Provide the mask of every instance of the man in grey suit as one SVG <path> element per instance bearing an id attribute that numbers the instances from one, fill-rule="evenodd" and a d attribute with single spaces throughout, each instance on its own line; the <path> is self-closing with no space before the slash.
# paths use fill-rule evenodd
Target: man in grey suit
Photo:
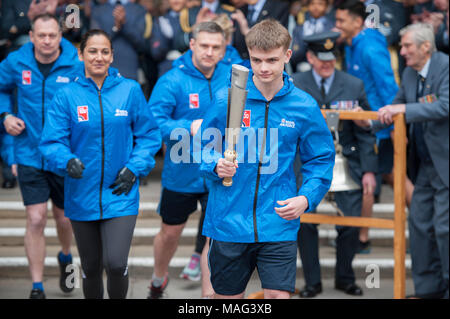
<path id="1" fill-rule="evenodd" d="M 323 109 L 351 109 L 359 104 L 365 109 L 370 110 L 366 97 L 363 83 L 360 79 L 335 69 L 336 58 L 334 54 L 336 40 L 339 36 L 339 32 L 325 32 L 303 38 L 308 44 L 307 58 L 312 67 L 309 72 L 293 74 L 294 84 L 299 88 L 310 94 Z M 374 134 L 357 126 L 351 121 L 342 121 L 338 132 L 339 142 L 343 148 L 343 155 L 347 158 L 351 176 L 355 182 L 362 186 L 362 190 L 345 191 L 335 193 L 335 199 L 338 206 L 346 216 L 360 216 L 362 199 L 363 194 L 373 194 L 376 185 L 375 177 L 378 167 L 378 159 L 374 148 L 376 138 Z M 336 250 L 335 288 L 351 295 L 363 295 L 362 289 L 355 284 L 355 276 L 352 267 L 352 261 L 359 246 L 359 228 L 337 226 Z M 299 232 L 298 241 L 306 285 L 299 295 L 304 298 L 313 297 L 322 290 L 318 249 L 318 236 L 317 225 L 311 224 L 302 224 Z M 296 175 L 300 174 L 300 170 L 296 167 Z"/>
<path id="2" fill-rule="evenodd" d="M 414 188 L 409 217 L 409 230 L 412 265 L 412 273 L 415 289 L 415 296 L 421 298 L 448 298 L 449 276 L 449 91 L 449 55 L 436 51 L 433 30 L 430 25 L 420 23 L 407 26 L 400 31 L 401 39 L 401 55 L 405 58 L 407 66 L 402 75 L 402 84 L 392 104 L 380 108 L 378 112 L 380 122 L 385 125 L 393 123 L 392 117 L 399 113 L 405 114 L 406 122 L 410 124 L 409 135 L 410 151 L 408 164 Z"/>

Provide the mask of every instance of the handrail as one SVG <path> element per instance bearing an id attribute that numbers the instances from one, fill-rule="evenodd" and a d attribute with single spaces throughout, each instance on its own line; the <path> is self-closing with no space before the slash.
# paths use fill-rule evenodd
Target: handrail
<path id="1" fill-rule="evenodd" d="M 406 180 L 406 126 L 403 114 L 399 114 L 393 117 L 394 123 L 394 139 L 393 143 L 394 151 L 394 165 L 393 169 L 394 177 L 394 220 L 387 219 L 364 217 L 333 216 L 322 214 L 303 214 L 301 217 L 301 223 L 330 224 L 348 226 L 381 228 L 394 229 L 394 238 L 393 242 L 394 250 L 394 299 L 405 299 L 405 292 L 406 288 L 405 284 L 406 276 L 405 265 L 406 243 L 405 235 L 406 223 L 405 178 Z M 340 120 L 360 120 L 367 119 L 378 120 L 377 112 L 369 111 L 363 111 L 359 112 L 349 111 L 322 110 L 322 113 L 325 117 L 327 112 L 338 112 Z"/>

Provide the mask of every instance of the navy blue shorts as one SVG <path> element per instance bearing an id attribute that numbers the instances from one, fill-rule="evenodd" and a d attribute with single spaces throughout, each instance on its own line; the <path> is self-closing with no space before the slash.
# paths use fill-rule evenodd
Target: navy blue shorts
<path id="1" fill-rule="evenodd" d="M 293 292 L 295 291 L 297 253 L 297 244 L 295 241 L 277 242 L 255 243 L 241 243 L 223 242 L 211 240 L 208 257 L 208 261 L 211 274 L 211 282 L 215 292 L 222 295 L 236 295 L 244 292 L 253 272 L 256 266 L 261 283 L 263 289 L 269 289 Z"/>
<path id="2" fill-rule="evenodd" d="M 18 168 L 18 180 L 23 200 L 25 206 L 42 203 L 46 203 L 50 198 L 54 205 L 60 209 L 64 209 L 64 178 L 48 171 L 41 170 L 34 167 L 21 165 L 19 163 Z"/>
<path id="3" fill-rule="evenodd" d="M 208 193 L 184 193 L 172 191 L 166 188 L 162 189 L 161 199 L 158 208 L 158 212 L 162 218 L 163 222 L 168 225 L 178 225 L 182 224 L 186 222 L 190 214 L 197 210 L 198 200 L 200 203 L 202 208 L 202 212 L 206 211 L 207 200 L 208 198 Z"/>

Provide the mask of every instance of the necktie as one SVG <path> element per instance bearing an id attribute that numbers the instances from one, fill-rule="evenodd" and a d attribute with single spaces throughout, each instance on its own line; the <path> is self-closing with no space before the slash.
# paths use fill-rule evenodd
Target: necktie
<path id="1" fill-rule="evenodd" d="M 254 12 L 255 14 L 255 10 L 254 8 L 249 6 L 248 9 L 247 19 L 249 26 L 253 26 L 253 22 L 254 22 L 253 18 Z"/>
<path id="2" fill-rule="evenodd" d="M 425 85 L 425 79 L 422 75 L 418 74 L 417 89 L 417 99 L 418 99 L 424 96 L 423 95 Z"/>
<path id="3" fill-rule="evenodd" d="M 430 157 L 428 149 L 423 136 L 423 122 L 418 122 L 413 124 L 414 141 L 416 145 L 416 151 L 419 158 L 422 162 L 430 162 Z M 425 78 L 418 74 L 417 89 L 416 95 L 417 100 L 422 97 L 423 97 L 425 84 Z"/>
<path id="4" fill-rule="evenodd" d="M 321 81 L 321 85 L 320 89 L 321 93 L 323 99 L 325 99 L 326 95 L 325 87 L 325 83 L 326 79 L 324 78 L 322 78 Z"/>

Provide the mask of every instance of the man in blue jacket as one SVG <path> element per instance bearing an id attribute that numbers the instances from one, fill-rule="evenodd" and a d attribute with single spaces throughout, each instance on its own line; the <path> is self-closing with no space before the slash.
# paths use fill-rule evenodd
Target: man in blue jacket
<path id="1" fill-rule="evenodd" d="M 364 23 L 366 16 L 366 8 L 360 0 L 346 0 L 337 7 L 336 14 L 336 26 L 341 33 L 341 39 L 346 42 L 345 53 L 346 72 L 362 80 L 369 104 L 371 109 L 376 111 L 385 105 L 391 104 L 397 92 L 398 88 L 391 65 L 390 56 L 387 46 L 386 37 L 376 29 L 364 28 Z M 377 185 L 375 196 L 379 195 L 382 177 L 388 182 L 392 183 L 393 153 L 393 147 L 390 135 L 392 126 L 376 132 L 378 155 L 378 164 Z M 363 199 L 362 217 L 370 217 L 374 200 L 374 196 L 366 194 Z M 360 250 L 368 251 L 369 245 L 367 227 L 360 235 Z"/>
<path id="2" fill-rule="evenodd" d="M 265 298 L 289 298 L 289 293 L 295 290 L 297 235 L 300 224 L 300 215 L 314 210 L 328 190 L 331 183 L 335 152 L 331 135 L 317 104 L 311 96 L 295 87 L 291 79 L 283 70 L 292 53 L 289 47 L 291 38 L 287 30 L 277 21 L 270 19 L 256 24 L 246 36 L 252 70 L 249 75 L 247 86 L 248 90 L 240 139 L 236 145 L 238 156 L 236 163 L 226 161 L 223 157 L 223 139 L 212 141 L 214 148 L 203 148 L 201 170 L 211 181 L 210 192 L 203 230 L 203 234 L 211 238 L 209 257 L 212 284 L 217 298 L 242 298 L 253 270 L 257 267 Z M 202 123 L 202 129 L 219 129 L 222 137 L 225 131 L 227 108 L 228 91 L 225 87 L 217 93 L 214 107 Z M 293 162 L 298 152 L 302 162 L 303 185 L 297 193 Z M 233 177 L 232 187 L 222 186 L 222 179 L 226 177 Z"/>
<path id="3" fill-rule="evenodd" d="M 177 248 L 179 238 L 189 215 L 197 209 L 197 201 L 201 202 L 203 215 L 205 210 L 208 197 L 208 190 L 205 179 L 200 176 L 200 161 L 192 156 L 193 152 L 193 137 L 198 129 L 206 112 L 213 108 L 212 100 L 214 92 L 226 85 L 228 75 L 230 67 L 219 62 L 223 57 L 225 50 L 225 38 L 223 30 L 215 22 L 204 22 L 199 24 L 194 28 L 190 46 L 191 50 L 174 62 L 174 67 L 158 80 L 149 101 L 149 105 L 161 131 L 163 141 L 167 147 L 162 175 L 162 192 L 159 212 L 162 218 L 162 225 L 160 231 L 154 239 L 155 267 L 151 285 L 149 298 L 156 299 L 161 297 L 168 281 L 167 273 L 169 263 Z"/>
<path id="4" fill-rule="evenodd" d="M 74 288 L 68 288 L 65 283 L 67 275 L 66 266 L 70 264 L 72 260 L 70 249 L 72 238 L 72 229 L 69 221 L 64 215 L 63 178 L 53 174 L 47 170 L 47 166 L 38 149 L 44 123 L 45 116 L 54 93 L 71 81 L 80 70 L 76 49 L 69 42 L 62 38 L 62 33 L 58 21 L 54 16 L 47 14 L 37 16 L 33 21 L 30 36 L 31 42 L 26 44 L 20 49 L 10 54 L 0 65 L 0 106 L 1 120 L 7 132 L 15 137 L 14 143 L 15 159 L 18 165 L 18 179 L 27 215 L 27 221 L 25 239 L 25 246 L 28 259 L 33 286 L 30 298 L 45 298 L 42 282 L 45 256 L 45 243 L 44 230 L 47 218 L 47 202 L 50 197 L 53 202 L 53 214 L 55 219 L 58 236 L 62 246 L 62 250 L 58 255 L 61 273 L 60 286 L 64 292 L 70 292 Z M 17 116 L 12 115 L 11 94 L 16 87 L 18 99 L 18 112 Z"/>

